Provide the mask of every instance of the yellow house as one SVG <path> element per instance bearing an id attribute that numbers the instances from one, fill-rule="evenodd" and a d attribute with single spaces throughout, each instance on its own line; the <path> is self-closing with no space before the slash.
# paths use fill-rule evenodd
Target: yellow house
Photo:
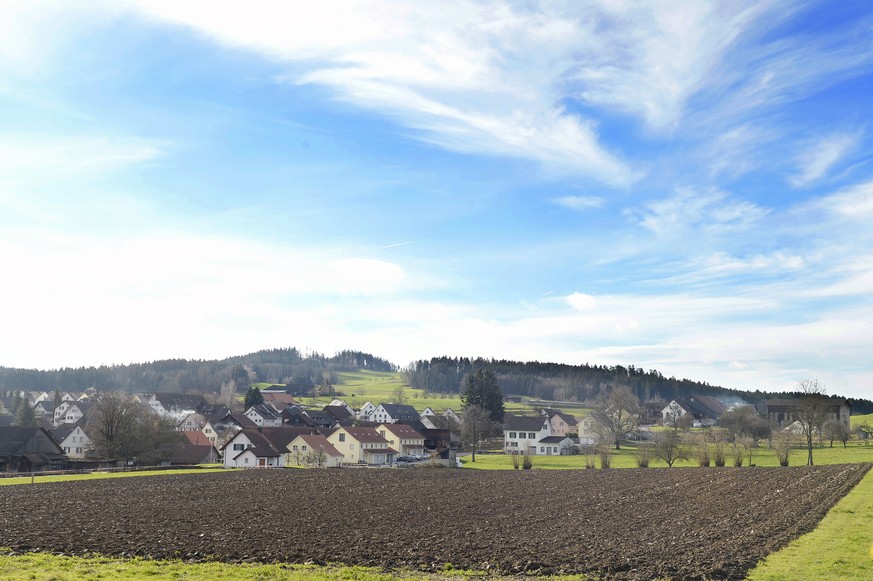
<path id="1" fill-rule="evenodd" d="M 397 450 L 389 446 L 388 440 L 381 436 L 374 427 L 339 427 L 326 438 L 343 456 L 342 463 L 347 464 L 360 464 L 383 465 L 390 464 L 395 461 L 398 454 Z"/>
<path id="2" fill-rule="evenodd" d="M 424 436 L 411 426 L 403 424 L 389 423 L 378 425 L 376 429 L 379 435 L 386 439 L 391 447 L 398 450 L 400 456 L 411 456 L 420 457 L 425 455 Z"/>
<path id="3" fill-rule="evenodd" d="M 316 467 L 339 467 L 345 457 L 328 440 L 325 436 L 318 434 L 310 434 L 308 435 L 299 435 L 286 446 L 288 451 L 285 455 L 285 466 L 295 466 L 308 465 Z"/>

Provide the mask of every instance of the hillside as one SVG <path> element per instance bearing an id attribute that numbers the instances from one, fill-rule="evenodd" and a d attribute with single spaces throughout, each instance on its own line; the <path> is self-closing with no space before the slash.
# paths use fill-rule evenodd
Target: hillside
<path id="1" fill-rule="evenodd" d="M 395 371 L 396 367 L 389 362 L 373 355 L 356 351 L 343 351 L 329 357 L 316 353 L 303 355 L 294 347 L 258 351 L 254 353 L 217 360 L 195 360 L 177 359 L 122 365 L 55 369 L 49 371 L 0 367 L 0 390 L 16 389 L 50 391 L 57 389 L 68 391 L 82 391 L 92 386 L 100 390 L 118 389 L 129 392 L 218 392 L 224 382 L 234 381 L 239 389 L 255 383 L 276 383 L 306 385 L 338 382 L 336 373 L 340 371 L 356 371 L 362 369 L 374 371 Z"/>
<path id="2" fill-rule="evenodd" d="M 259 383 L 307 386 L 324 384 L 341 385 L 349 379 L 339 374 L 359 371 L 376 372 L 398 372 L 398 368 L 385 359 L 361 351 L 346 350 L 329 357 L 318 353 L 303 354 L 297 348 L 277 348 L 216 360 L 196 360 L 176 359 L 121 365 L 40 370 L 0 367 L 0 392 L 16 389 L 47 391 L 82 391 L 92 386 L 100 390 L 118 389 L 129 392 L 219 392 L 223 383 L 234 381 L 238 390 Z M 664 376 L 658 371 L 629 366 L 570 365 L 544 362 L 524 362 L 478 358 L 456 358 L 443 356 L 414 362 L 403 374 L 406 386 L 421 389 L 427 394 L 458 395 L 467 373 L 481 366 L 496 370 L 503 393 L 550 401 L 591 402 L 617 385 L 630 387 L 642 401 L 665 400 L 697 394 L 753 403 L 773 397 L 777 394 L 760 391 L 733 390 L 697 381 Z M 855 414 L 873 413 L 873 402 L 865 399 L 849 399 Z M 791 397 L 792 394 L 779 393 L 778 397 Z"/>
<path id="3" fill-rule="evenodd" d="M 696 394 L 716 397 L 726 402 L 756 403 L 774 397 L 789 398 L 799 394 L 766 392 L 758 390 L 734 390 L 697 381 L 664 376 L 656 370 L 647 371 L 633 366 L 572 365 L 542 362 L 522 362 L 506 360 L 455 358 L 443 356 L 414 362 L 406 371 L 407 381 L 410 386 L 437 393 L 459 393 L 465 374 L 481 367 L 488 367 L 496 371 L 503 393 L 551 401 L 592 401 L 617 386 L 629 386 L 642 401 L 667 401 Z M 853 413 L 861 414 L 873 412 L 873 400 L 849 398 Z"/>

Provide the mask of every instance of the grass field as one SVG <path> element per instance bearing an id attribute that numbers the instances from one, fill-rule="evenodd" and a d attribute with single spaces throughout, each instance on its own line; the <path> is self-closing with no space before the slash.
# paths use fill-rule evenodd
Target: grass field
<path id="1" fill-rule="evenodd" d="M 420 412 L 429 407 L 439 414 L 449 408 L 459 414 L 462 406 L 459 395 L 437 394 L 426 394 L 424 390 L 404 386 L 402 374 L 398 373 L 365 371 L 337 373 L 341 382 L 334 386 L 335 390 L 344 394 L 341 398 L 357 410 L 368 401 L 375 404 L 393 402 L 398 387 L 403 388 L 404 403 L 411 405 Z M 324 406 L 334 398 L 323 395 L 318 398 L 300 398 L 302 403 L 313 406 Z M 529 405 L 512 403 L 506 405 L 506 410 L 520 413 L 533 411 Z M 570 413 L 578 413 L 575 409 Z"/>
<path id="2" fill-rule="evenodd" d="M 0 578 L 12 581 L 32 580 L 37 581 L 86 581 L 104 579 L 127 581 L 145 579 L 190 580 L 207 579 L 218 581 L 262 581 L 267 579 L 285 581 L 388 581 L 399 579 L 434 581 L 467 577 L 468 573 L 447 571 L 436 574 L 414 573 L 387 573 L 365 567 L 269 564 L 186 563 L 181 561 L 109 558 L 100 556 L 77 557 L 52 555 L 41 553 L 30 553 L 23 555 L 11 555 L 0 550 Z M 568 576 L 561 579 L 584 581 L 582 576 Z"/>
<path id="3" fill-rule="evenodd" d="M 747 578 L 751 581 L 813 580 L 834 579 L 859 581 L 873 579 L 873 470 L 859 484 L 830 511 L 815 530 L 797 539 L 781 550 L 772 554 L 751 571 Z"/>
<path id="4" fill-rule="evenodd" d="M 815 448 L 813 454 L 814 463 L 818 465 L 873 462 L 873 445 L 867 445 L 853 441 L 845 449 L 840 445 L 835 444 L 834 448 Z M 532 456 L 533 469 L 585 469 L 586 458 L 583 454 L 573 456 Z M 513 469 L 511 456 L 502 454 L 477 454 L 475 464 L 470 456 L 461 457 L 463 468 L 486 470 Z M 611 467 L 616 468 L 636 468 L 635 447 L 624 447 L 619 451 L 613 451 Z M 775 454 L 764 445 L 753 450 L 752 462 L 758 466 L 779 466 Z M 790 465 L 806 465 L 806 449 L 795 448 L 789 459 Z M 676 461 L 675 467 L 688 467 L 698 465 L 694 459 Z M 653 458 L 650 462 L 650 468 L 667 467 L 666 463 Z M 744 465 L 748 465 L 748 455 L 744 455 Z M 599 459 L 595 458 L 596 464 L 599 468 Z"/>
<path id="5" fill-rule="evenodd" d="M 851 428 L 854 429 L 863 424 L 873 427 L 873 414 L 868 414 L 864 415 L 856 415 L 850 416 Z"/>
<path id="6" fill-rule="evenodd" d="M 41 475 L 4 478 L 0 479 L 0 486 L 23 484 L 72 481 L 130 477 L 143 477 L 173 474 L 182 474 L 218 472 L 228 471 L 219 465 L 209 467 L 191 469 L 169 470 L 148 470 L 125 472 L 94 472 L 86 474 Z"/>

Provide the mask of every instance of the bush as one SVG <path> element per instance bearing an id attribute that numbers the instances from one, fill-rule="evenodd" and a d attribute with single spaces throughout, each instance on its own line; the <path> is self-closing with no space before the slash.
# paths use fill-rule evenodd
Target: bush
<path id="1" fill-rule="evenodd" d="M 522 468 L 526 470 L 528 470 L 532 468 L 532 464 L 533 464 L 531 455 L 529 452 L 525 452 L 524 456 L 523 457 Z"/>
<path id="2" fill-rule="evenodd" d="M 612 447 L 610 444 L 602 444 L 598 446 L 598 452 L 600 460 L 600 469 L 607 469 L 611 467 Z"/>
<path id="3" fill-rule="evenodd" d="M 638 467 L 643 468 L 648 468 L 652 454 L 651 447 L 647 445 L 643 445 L 636 449 L 633 455 L 636 463 Z"/>

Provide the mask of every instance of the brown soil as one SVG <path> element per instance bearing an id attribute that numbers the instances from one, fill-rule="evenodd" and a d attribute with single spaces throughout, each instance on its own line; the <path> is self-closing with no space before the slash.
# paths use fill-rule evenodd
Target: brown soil
<path id="1" fill-rule="evenodd" d="M 117 479 L 0 487 L 0 545 L 19 551 L 43 550 L 71 554 L 94 552 L 112 555 L 232 561 L 330 562 L 437 571 L 447 565 L 503 573 L 587 573 L 614 579 L 739 579 L 761 558 L 814 527 L 832 505 L 860 481 L 871 464 L 814 467 L 604 470 L 569 471 L 373 470 L 272 470 Z"/>

